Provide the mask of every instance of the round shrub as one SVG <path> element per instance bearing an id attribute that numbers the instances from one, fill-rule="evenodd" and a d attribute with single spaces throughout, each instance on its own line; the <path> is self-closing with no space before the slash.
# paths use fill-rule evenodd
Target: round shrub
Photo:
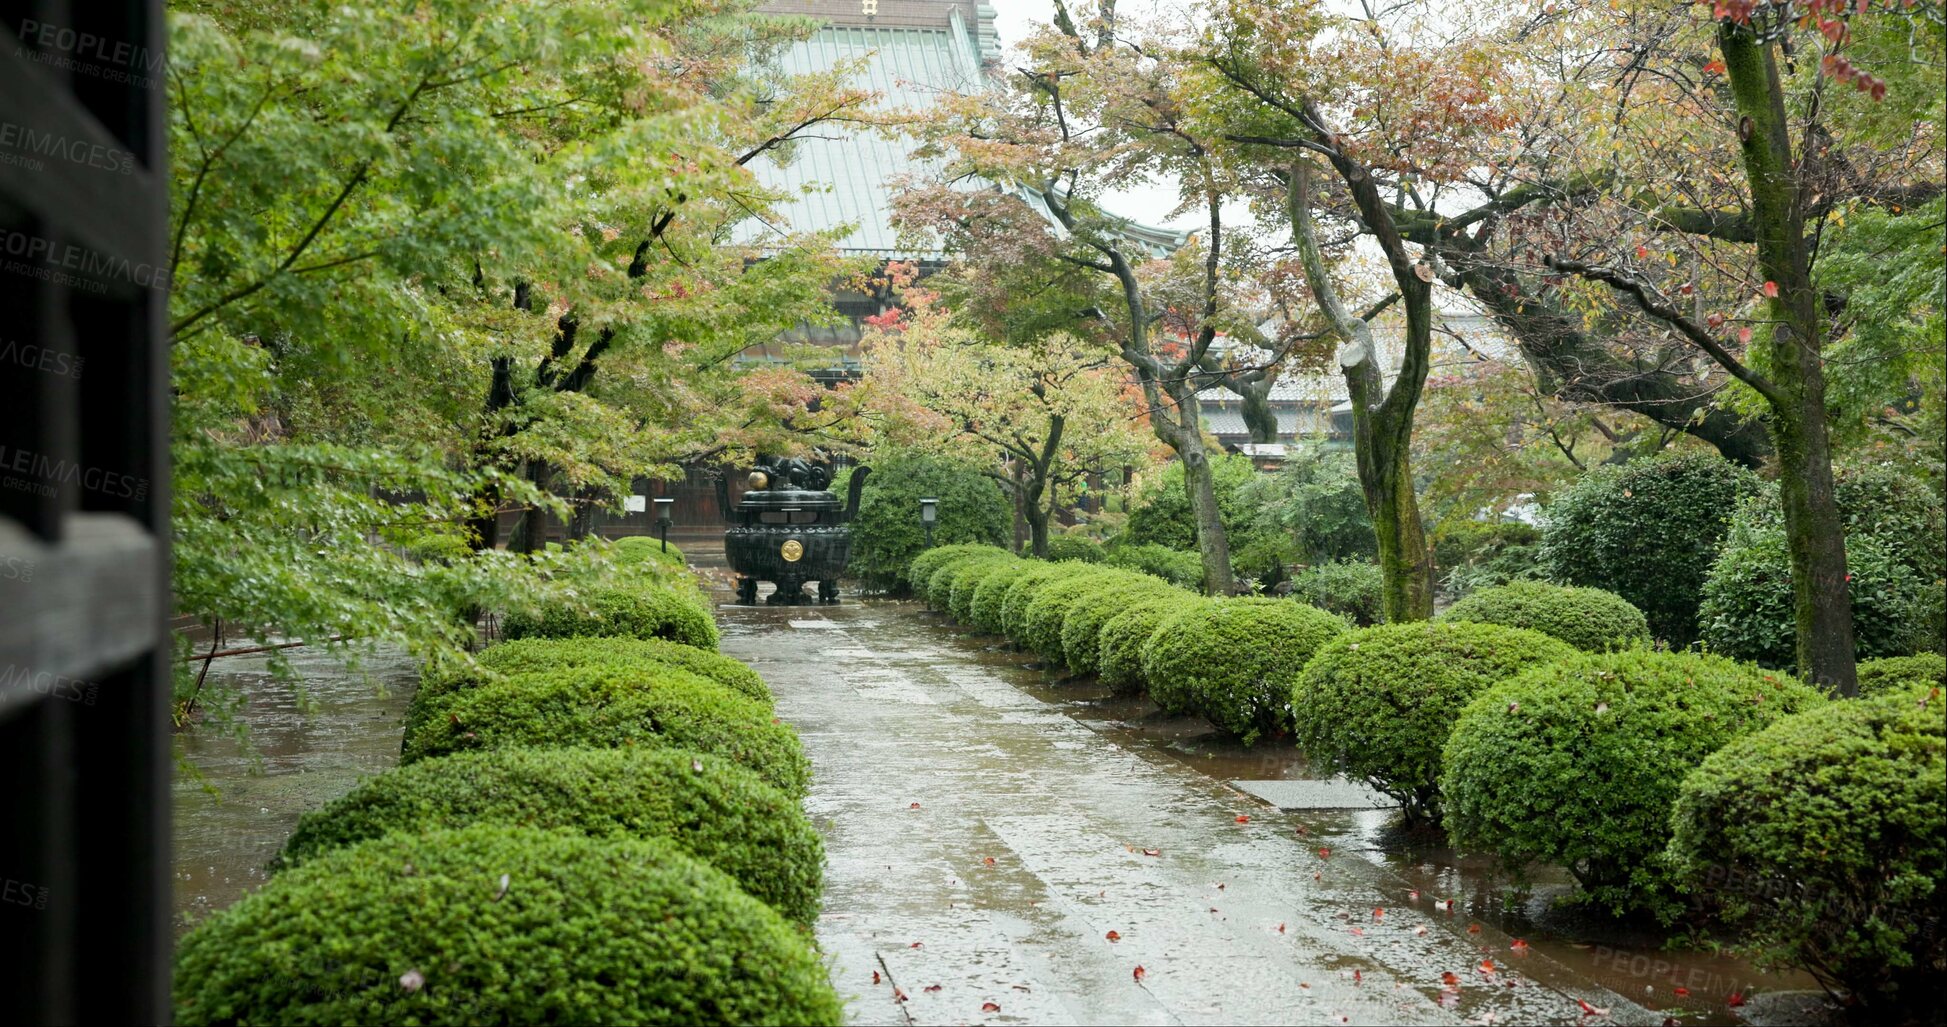
<path id="1" fill-rule="evenodd" d="M 1520 581 L 1476 591 L 1453 605 L 1440 618 L 1446 621 L 1479 622 L 1536 630 L 1566 642 L 1579 649 L 1594 652 L 1626 648 L 1648 642 L 1650 635 L 1643 613 L 1615 594 L 1597 589 L 1555 585 L 1533 581 Z"/>
<path id="2" fill-rule="evenodd" d="M 1161 579 L 1173 585 L 1188 589 L 1200 588 L 1203 580 L 1203 569 L 1200 554 L 1194 551 L 1176 550 L 1154 543 L 1116 545 L 1108 549 L 1107 563 L 1112 566 L 1138 571 Z"/>
<path id="3" fill-rule="evenodd" d="M 1577 651 L 1565 643 L 1537 632 L 1491 624 L 1418 622 L 1367 628 L 1341 635 L 1326 643 L 1300 673 L 1292 702 L 1296 740 L 1314 768 L 1329 768 L 1367 782 L 1400 802 L 1409 820 L 1437 820 L 1441 749 L 1460 710 L 1480 692 L 1534 665 L 1573 657 Z"/>
<path id="4" fill-rule="evenodd" d="M 282 875 L 195 928 L 177 946 L 174 1009 L 179 1024 L 743 1024 L 837 1024 L 843 1011 L 812 942 L 770 908 L 742 892 L 732 879 L 661 839 L 596 839 L 568 832 L 484 825 L 457 830 L 391 835 L 332 852 Z"/>
<path id="5" fill-rule="evenodd" d="M 957 574 L 966 568 L 999 560 L 1018 559 L 1003 550 L 984 547 L 977 551 L 957 555 L 942 562 L 923 579 L 915 579 L 914 588 L 921 591 L 929 604 L 940 610 L 945 610 L 949 608 L 953 585 L 957 580 Z"/>
<path id="6" fill-rule="evenodd" d="M 794 797 L 805 794 L 811 771 L 794 730 L 772 718 L 771 711 L 692 673 L 668 668 L 650 670 L 598 665 L 551 672 L 516 675 L 453 695 L 436 712 L 413 725 L 403 738 L 402 764 L 458 751 L 524 746 L 676 746 L 723 757 L 744 766 Z"/>
<path id="7" fill-rule="evenodd" d="M 659 539 L 649 536 L 624 536 L 613 541 L 617 562 L 626 565 L 649 563 L 665 564 L 676 567 L 684 566 L 686 562 L 681 550 L 675 544 L 664 545 Z"/>
<path id="8" fill-rule="evenodd" d="M 913 593 L 932 602 L 929 587 L 933 574 L 946 565 L 962 558 L 1006 552 L 1000 548 L 977 543 L 963 543 L 927 549 L 914 558 L 908 566 L 906 576 Z"/>
<path id="9" fill-rule="evenodd" d="M 987 632 L 980 619 L 977 604 L 980 588 L 988 582 L 999 579 L 1010 579 L 1011 575 L 1032 566 L 1032 562 L 1011 556 L 1006 558 L 983 561 L 971 567 L 954 579 L 949 608 L 956 622 Z"/>
<path id="10" fill-rule="evenodd" d="M 1917 479 L 1884 468 L 1844 469 L 1837 476 L 1835 495 L 1844 523 L 1857 656 L 1866 659 L 1940 650 L 1947 620 L 1947 516 L 1936 493 Z M 1796 663 L 1796 627 L 1789 553 L 1775 486 L 1741 504 L 1704 588 L 1701 637 L 1712 650 L 1772 667 L 1789 668 Z"/>
<path id="11" fill-rule="evenodd" d="M 440 709 L 451 694 L 514 674 L 604 665 L 643 671 L 671 668 L 687 671 L 717 683 L 770 709 L 775 702 L 765 682 L 745 664 L 716 652 L 664 640 L 606 637 L 561 639 L 529 638 L 492 645 L 474 657 L 479 668 L 429 668 L 424 674 L 406 713 L 407 731 Z"/>
<path id="12" fill-rule="evenodd" d="M 1643 612 L 1654 635 L 1680 649 L 1698 637 L 1698 613 L 1705 579 L 1726 532 L 1729 513 L 1760 487 L 1755 474 L 1712 453 L 1640 459 L 1626 464 L 1600 466 L 1579 477 L 1549 503 L 1540 556 L 1552 577 L 1570 584 L 1604 589 L 1619 595 Z"/>
<path id="13" fill-rule="evenodd" d="M 1947 970 L 1947 934 L 1942 931 L 1941 899 L 1947 892 L 1947 748 L 1939 702 L 1926 700 L 1926 685 L 1873 698 L 1832 704 L 1780 720 L 1762 731 L 1731 741 L 1685 777 L 1673 816 L 1672 856 L 1689 887 L 1721 904 L 1731 917 L 1743 921 L 1763 963 L 1804 968 L 1831 989 L 1847 991 L 1878 1023 L 1922 1022 L 1936 1007 L 1939 976 Z"/>
<path id="14" fill-rule="evenodd" d="M 1081 565 L 1052 564 L 1041 561 L 1033 561 L 1028 571 L 1014 577 L 1007 586 L 1001 602 L 999 633 L 1018 644 L 1022 642 L 1026 609 L 1043 587 L 1066 576 Z"/>
<path id="15" fill-rule="evenodd" d="M 1522 572 L 1539 559 L 1540 528 L 1520 521 L 1491 521 L 1461 520 L 1441 525 L 1432 540 L 1436 567 L 1442 571 L 1461 567 L 1495 567 L 1503 569 L 1509 578 L 1520 577 Z"/>
<path id="16" fill-rule="evenodd" d="M 1142 673 L 1142 654 L 1144 646 L 1160 624 L 1184 606 L 1208 601 L 1193 593 L 1182 592 L 1178 594 L 1144 599 L 1127 604 L 1121 612 L 1105 621 L 1098 634 L 1097 668 L 1100 681 L 1117 694 L 1141 693 L 1145 685 Z"/>
<path id="17" fill-rule="evenodd" d="M 280 868 L 300 864 L 326 852 L 395 831 L 418 832 L 484 823 L 570 830 L 596 837 L 668 838 L 691 855 L 730 875 L 746 892 L 766 902 L 793 921 L 809 925 L 818 915 L 823 867 L 823 844 L 794 799 L 743 768 L 717 757 L 679 749 L 513 748 L 451 755 L 403 766 L 365 780 L 344 796 L 302 817 L 278 858 Z"/>
<path id="18" fill-rule="evenodd" d="M 500 629 L 503 637 L 510 640 L 533 637 L 550 638 L 609 636 L 665 639 L 714 651 L 719 642 L 719 631 L 709 611 L 694 597 L 669 588 L 649 587 L 597 587 L 583 591 L 578 601 L 549 602 L 536 610 L 508 611 Z"/>
<path id="19" fill-rule="evenodd" d="M 1144 599 L 1180 594 L 1179 590 L 1149 576 L 1133 572 L 1123 572 L 1099 581 L 1068 607 L 1062 621 L 1061 641 L 1064 658 L 1069 669 L 1079 674 L 1090 674 L 1099 672 L 1099 635 L 1108 620 Z"/>
<path id="20" fill-rule="evenodd" d="M 1310 568 L 1292 578 L 1290 595 L 1299 601 L 1344 616 L 1360 626 L 1367 626 L 1383 620 L 1383 590 L 1382 573 L 1377 564 L 1363 560 L 1330 561 Z"/>
<path id="21" fill-rule="evenodd" d="M 1565 866 L 1579 881 L 1589 899 L 1616 912 L 1642 907 L 1666 916 L 1675 911 L 1668 859 L 1669 812 L 1685 773 L 1728 742 L 1823 701 L 1820 693 L 1786 676 L 1703 654 L 1635 651 L 1578 656 L 1535 667 L 1480 694 L 1462 710 L 1443 749 L 1439 790 L 1445 825 L 1456 847 L 1494 853 L 1512 867 L 1538 861 Z"/>
<path id="22" fill-rule="evenodd" d="M 1186 605 L 1161 623 L 1141 649 L 1142 673 L 1150 695 L 1166 712 L 1195 712 L 1250 745 L 1263 732 L 1282 732 L 1290 726 L 1291 687 L 1299 672 L 1323 644 L 1348 630 L 1348 624 L 1338 615 L 1283 598 L 1231 598 Z"/>
<path id="23" fill-rule="evenodd" d="M 908 588 L 907 568 L 926 548 L 926 533 L 919 519 L 920 498 L 938 498 L 938 518 L 933 535 L 936 545 L 977 542 L 1000 547 L 1007 542 L 1014 510 L 997 482 L 976 465 L 913 452 L 875 454 L 872 473 L 862 487 L 858 512 L 851 526 L 851 549 L 847 573 L 873 589 L 896 591 Z"/>
<path id="24" fill-rule="evenodd" d="M 1076 561 L 1086 563 L 1102 563 L 1106 557 L 1106 551 L 1103 544 L 1093 539 L 1077 535 L 1058 535 L 1048 539 L 1046 559 L 1053 561 Z"/>
<path id="25" fill-rule="evenodd" d="M 1053 668 L 1067 665 L 1062 637 L 1063 622 L 1069 609 L 1084 596 L 1121 576 L 1115 571 L 1097 568 L 1084 564 L 1066 564 L 1075 569 L 1052 580 L 1038 589 L 1023 611 L 1021 644 L 1041 656 Z"/>
<path id="26" fill-rule="evenodd" d="M 1860 696 L 1872 696 L 1917 685 L 1947 688 L 1947 658 L 1935 653 L 1925 653 L 1911 656 L 1885 658 L 1860 662 L 1856 668 Z"/>

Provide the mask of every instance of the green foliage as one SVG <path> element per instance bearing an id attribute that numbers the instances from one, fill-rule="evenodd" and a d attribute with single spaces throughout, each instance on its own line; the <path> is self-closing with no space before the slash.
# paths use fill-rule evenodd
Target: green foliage
<path id="1" fill-rule="evenodd" d="M 724 757 L 749 768 L 794 797 L 805 794 L 811 770 L 791 727 L 775 721 L 768 709 L 696 674 L 671 668 L 639 669 L 604 664 L 540 673 L 519 674 L 453 694 L 411 725 L 403 742 L 402 764 L 458 751 L 526 746 L 675 746 Z"/>
<path id="2" fill-rule="evenodd" d="M 1597 466 L 1558 494 L 1547 508 L 1548 521 L 1542 540 L 1542 557 L 1552 577 L 1565 583 L 1609 590 L 1643 611 L 1654 635 L 1679 648 L 1695 640 L 1705 578 L 1725 535 L 1731 510 L 1760 487 L 1755 474 L 1712 454 L 1691 454 L 1638 460 L 1622 465 Z"/>
<path id="3" fill-rule="evenodd" d="M 953 579 L 948 606 L 949 612 L 955 621 L 989 633 L 997 633 L 998 627 L 999 597 L 1004 594 L 1004 587 L 994 592 L 993 625 L 989 626 L 979 605 L 982 588 L 990 582 L 1011 581 L 1014 574 L 1025 571 L 1032 566 L 1031 562 L 1010 556 L 971 563 Z"/>
<path id="4" fill-rule="evenodd" d="M 1443 572 L 1443 588 L 1450 598 L 1457 599 L 1477 589 L 1540 576 L 1540 529 L 1519 521 L 1482 521 L 1467 519 L 1447 522 L 1438 528 L 1431 539 L 1437 571 Z"/>
<path id="5" fill-rule="evenodd" d="M 344 796 L 303 816 L 273 866 L 296 866 L 329 851 L 396 831 L 413 833 L 483 824 L 564 829 L 596 837 L 664 838 L 675 842 L 683 851 L 730 875 L 747 893 L 766 902 L 789 919 L 809 926 L 818 915 L 823 867 L 823 843 L 793 799 L 744 768 L 718 758 L 681 749 L 513 748 L 426 759 L 364 780 Z"/>
<path id="6" fill-rule="evenodd" d="M 1262 733 L 1282 733 L 1290 727 L 1292 686 L 1300 671 L 1322 645 L 1348 629 L 1343 617 L 1284 598 L 1224 598 L 1183 605 L 1158 625 L 1141 649 L 1141 669 L 1150 696 L 1167 712 L 1195 712 L 1250 745 Z"/>
<path id="7" fill-rule="evenodd" d="M 1127 576 L 1106 578 L 1096 583 L 1068 606 L 1061 625 L 1061 644 L 1066 666 L 1076 674 L 1093 674 L 1099 671 L 1100 632 L 1108 621 L 1126 610 L 1134 603 L 1151 598 L 1160 598 L 1183 594 L 1165 583 L 1145 575 L 1131 573 Z"/>
<path id="8" fill-rule="evenodd" d="M 945 610 L 950 608 L 955 585 L 961 580 L 961 576 L 977 566 L 1017 561 L 1019 558 L 1004 550 L 983 546 L 979 551 L 947 560 L 925 580 L 924 585 L 929 603 L 938 609 Z"/>
<path id="9" fill-rule="evenodd" d="M 1870 696 L 1907 688 L 1914 685 L 1923 685 L 1947 688 L 1947 658 L 1937 653 L 1924 653 L 1908 656 L 1890 657 L 1860 662 L 1857 666 L 1857 680 L 1860 696 Z"/>
<path id="10" fill-rule="evenodd" d="M 1820 694 L 1793 679 L 1706 654 L 1632 651 L 1583 655 L 1538 666 L 1482 692 L 1462 710 L 1442 751 L 1439 787 L 1446 828 L 1456 847 L 1495 854 L 1511 868 L 1538 861 L 1563 866 L 1580 882 L 1589 900 L 1617 912 L 1640 907 L 1667 916 L 1676 911 L 1669 862 L 1664 852 L 1670 837 L 1669 814 L 1684 774 L 1727 743 L 1789 714 L 1821 704 Z"/>
<path id="11" fill-rule="evenodd" d="M 799 931 L 725 875 L 661 839 L 592 838 L 568 832 L 483 825 L 420 835 L 395 834 L 331 852 L 284 874 L 198 926 L 180 942 L 175 962 L 175 1022 L 183 1024 L 277 1023 L 290 1025 L 543 1023 L 560 1024 L 838 1024 L 843 1010 L 816 952 Z"/>
<path id="12" fill-rule="evenodd" d="M 1291 582 L 1290 595 L 1299 601 L 1343 616 L 1359 626 L 1369 626 L 1383 619 L 1382 573 L 1377 564 L 1361 558 L 1329 562 L 1311 567 L 1295 576 Z"/>
<path id="13" fill-rule="evenodd" d="M 1096 661 L 1100 681 L 1117 694 L 1140 693 L 1145 687 L 1142 659 L 1145 645 L 1163 621 L 1189 604 L 1207 601 L 1199 595 L 1185 591 L 1179 594 L 1161 595 L 1130 602 L 1119 612 L 1105 620 L 1098 633 L 1098 649 Z"/>
<path id="14" fill-rule="evenodd" d="M 501 628 L 505 639 L 619 636 L 629 638 L 664 639 L 714 651 L 719 641 L 719 631 L 709 611 L 693 594 L 664 587 L 593 587 L 581 596 L 571 596 L 535 607 L 508 611 Z"/>
<path id="15" fill-rule="evenodd" d="M 1137 544 L 1152 543 L 1178 550 L 1194 551 L 1197 547 L 1195 524 L 1189 501 L 1183 466 L 1180 461 L 1171 461 L 1145 483 L 1133 500 L 1127 527 L 1118 540 Z M 1241 544 L 1248 533 L 1251 511 L 1239 497 L 1240 488 L 1259 474 L 1251 460 L 1239 454 L 1226 454 L 1209 459 L 1222 523 L 1234 546 Z"/>
<path id="16" fill-rule="evenodd" d="M 1480 692 L 1532 666 L 1569 658 L 1577 652 L 1565 643 L 1533 631 L 1490 624 L 1419 622 L 1367 628 L 1338 636 L 1325 644 L 1302 670 L 1292 701 L 1296 740 L 1315 770 L 1331 769 L 1367 782 L 1400 802 L 1410 819 L 1437 821 L 1441 750 L 1460 710 Z"/>
<path id="17" fill-rule="evenodd" d="M 1053 564 L 1042 561 L 1031 561 L 1028 569 L 1012 577 L 1002 594 L 998 612 L 997 633 L 1017 642 L 1025 636 L 1025 618 L 1028 607 L 1043 587 L 1086 565 Z"/>
<path id="18" fill-rule="evenodd" d="M 663 542 L 651 536 L 624 536 L 613 541 L 617 564 L 632 566 L 646 563 L 663 564 L 677 567 L 686 566 L 686 561 L 680 549 L 675 544 L 669 544 L 665 550 Z"/>
<path id="19" fill-rule="evenodd" d="M 1100 542 L 1080 535 L 1055 535 L 1048 540 L 1048 551 L 1046 559 L 1057 562 L 1072 561 L 1095 564 L 1104 562 L 1107 558 L 1106 547 Z"/>
<path id="20" fill-rule="evenodd" d="M 1947 521 L 1940 498 L 1918 480 L 1890 468 L 1841 468 L 1834 493 L 1844 522 L 1857 656 L 1867 659 L 1941 650 L 1947 638 Z M 1703 587 L 1702 638 L 1713 651 L 1782 669 L 1795 665 L 1795 625 L 1789 552 L 1774 485 L 1738 506 L 1721 553 Z"/>
<path id="21" fill-rule="evenodd" d="M 1006 544 L 1012 522 L 1012 508 L 998 482 L 977 466 L 914 452 L 887 452 L 873 457 L 873 472 L 863 488 L 857 517 L 852 524 L 852 547 L 848 573 L 873 589 L 908 590 L 907 568 L 925 547 L 925 531 L 919 519 L 920 498 L 938 498 L 938 520 L 934 529 L 934 544 L 979 543 L 997 546 Z"/>
<path id="22" fill-rule="evenodd" d="M 1307 446 L 1292 454 L 1275 473 L 1254 475 L 1240 486 L 1236 500 L 1248 514 L 1242 544 L 1248 546 L 1266 539 L 1276 540 L 1291 562 L 1308 564 L 1376 557 L 1377 543 L 1351 452 Z"/>
<path id="23" fill-rule="evenodd" d="M 1066 665 L 1066 652 L 1063 640 L 1063 626 L 1067 613 L 1082 597 L 1105 587 L 1127 589 L 1129 579 L 1139 575 L 1094 567 L 1085 563 L 1074 562 L 1057 565 L 1068 569 L 1037 590 L 1022 612 L 1022 632 L 1015 641 L 1041 656 L 1048 666 L 1056 669 Z"/>
<path id="24" fill-rule="evenodd" d="M 1615 594 L 1592 588 L 1553 585 L 1536 581 L 1519 581 L 1477 591 L 1451 606 L 1440 620 L 1482 622 L 1541 631 L 1585 651 L 1594 652 L 1632 647 L 1649 641 L 1649 628 L 1642 612 Z"/>
<path id="25" fill-rule="evenodd" d="M 1940 901 L 1947 887 L 1947 814 L 1940 800 L 1947 791 L 1947 748 L 1938 696 L 1927 699 L 1928 686 L 1912 686 L 1873 698 L 1835 703 L 1782 719 L 1763 730 L 1729 742 L 1686 776 L 1675 804 L 1670 857 L 1690 889 L 1742 922 L 1763 963 L 1805 969 L 1831 989 L 1845 991 L 1879 1022 L 1921 1022 L 1936 1009 L 1938 976 L 1947 960 Z"/>
<path id="26" fill-rule="evenodd" d="M 1156 543 L 1125 543 L 1118 541 L 1107 548 L 1106 563 L 1110 566 L 1134 570 L 1159 578 L 1168 583 L 1183 588 L 1201 588 L 1202 568 L 1201 557 L 1197 552 L 1172 549 Z"/>
<path id="27" fill-rule="evenodd" d="M 964 557 L 1005 552 L 997 547 L 976 543 L 960 543 L 951 545 L 939 546 L 923 551 L 908 565 L 906 576 L 912 591 L 917 595 L 935 605 L 930 588 L 931 579 L 938 570 Z"/>

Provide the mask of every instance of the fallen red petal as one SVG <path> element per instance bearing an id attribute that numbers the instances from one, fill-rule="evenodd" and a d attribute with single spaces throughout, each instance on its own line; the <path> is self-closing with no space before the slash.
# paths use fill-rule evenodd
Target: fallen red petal
<path id="1" fill-rule="evenodd" d="M 990 1001 L 983 1003 L 982 1011 L 992 1013 L 1001 1011 L 1000 1004 Z"/>

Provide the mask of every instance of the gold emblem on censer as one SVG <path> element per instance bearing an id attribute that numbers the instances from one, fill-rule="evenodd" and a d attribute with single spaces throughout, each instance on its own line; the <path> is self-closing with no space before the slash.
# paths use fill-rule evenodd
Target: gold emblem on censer
<path id="1" fill-rule="evenodd" d="M 795 539 L 784 541 L 781 547 L 780 552 L 784 560 L 788 562 L 796 562 L 804 555 L 804 548 L 801 542 Z"/>

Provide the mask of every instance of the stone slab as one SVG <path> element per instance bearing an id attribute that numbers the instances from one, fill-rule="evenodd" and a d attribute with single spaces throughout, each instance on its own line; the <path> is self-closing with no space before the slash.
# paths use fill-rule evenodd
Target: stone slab
<path id="1" fill-rule="evenodd" d="M 1325 780 L 1288 780 L 1230 781 L 1231 787 L 1262 799 L 1283 810 L 1350 809 L 1355 810 L 1392 808 L 1398 805 L 1393 800 L 1366 785 L 1339 777 Z"/>

